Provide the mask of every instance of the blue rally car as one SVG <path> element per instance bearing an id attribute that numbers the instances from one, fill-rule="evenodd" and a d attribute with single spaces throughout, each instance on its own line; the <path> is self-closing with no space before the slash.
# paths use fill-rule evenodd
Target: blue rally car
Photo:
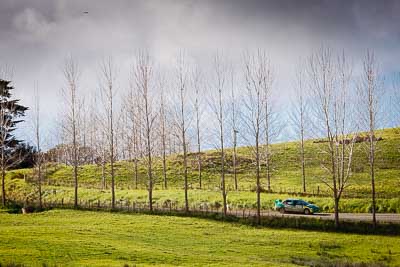
<path id="1" fill-rule="evenodd" d="M 318 206 L 309 203 L 303 200 L 299 199 L 287 199 L 283 201 L 279 199 L 275 200 L 275 210 L 279 211 L 282 213 L 290 212 L 291 213 L 302 213 L 308 215 L 318 212 L 320 210 Z"/>

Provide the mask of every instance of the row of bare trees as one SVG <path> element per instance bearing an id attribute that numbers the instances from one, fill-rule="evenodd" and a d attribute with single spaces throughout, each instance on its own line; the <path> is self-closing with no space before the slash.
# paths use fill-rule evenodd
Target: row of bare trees
<path id="1" fill-rule="evenodd" d="M 370 170 L 373 223 L 376 227 L 375 176 L 374 168 L 377 138 L 375 132 L 379 125 L 380 119 L 383 91 L 382 78 L 374 54 L 368 50 L 362 62 L 361 73 L 356 76 L 353 72 L 353 67 L 345 53 L 335 54 L 330 48 L 322 48 L 308 58 L 306 72 L 299 70 L 297 78 L 297 126 L 300 142 L 300 154 L 303 182 L 303 188 L 305 192 L 305 168 L 304 145 L 304 134 L 306 127 L 307 112 L 310 108 L 313 117 L 312 124 L 313 130 L 321 130 L 321 135 L 326 138 L 326 146 L 321 146 L 321 166 L 325 171 L 325 175 L 321 177 L 321 181 L 331 190 L 334 202 L 335 220 L 335 225 L 339 227 L 339 202 L 352 176 L 352 172 L 355 144 L 361 131 L 366 131 L 368 138 L 368 158 Z M 304 92 L 304 81 L 308 82 L 308 94 Z M 305 97 L 311 101 L 305 103 Z"/>
<path id="2" fill-rule="evenodd" d="M 376 145 L 375 131 L 378 127 L 383 84 L 374 54 L 368 51 L 362 63 L 362 73 L 354 75 L 353 67 L 345 53 L 335 54 L 330 48 L 322 48 L 301 62 L 294 80 L 295 91 L 290 117 L 290 123 L 283 123 L 277 108 L 274 68 L 266 52 L 262 50 L 244 54 L 242 67 L 234 69 L 220 52 L 214 56 L 211 70 L 204 74 L 183 51 L 177 57 L 174 69 L 166 79 L 147 52 L 139 52 L 129 72 L 129 88 L 117 96 L 118 72 L 112 57 L 100 63 L 99 74 L 98 96 L 92 96 L 89 104 L 82 99 L 82 90 L 79 86 L 80 71 L 77 62 L 71 58 L 65 61 L 64 72 L 66 83 L 62 93 L 65 105 L 60 122 L 61 160 L 73 167 L 75 193 L 74 202 L 78 206 L 79 164 L 95 163 L 102 166 L 102 189 L 107 187 L 107 175 L 111 178 L 112 207 L 115 205 L 115 177 L 114 164 L 116 160 L 129 160 L 132 164 L 132 182 L 137 189 L 139 181 L 138 165 L 139 161 L 146 166 L 149 207 L 152 211 L 154 184 L 161 181 L 164 189 L 168 188 L 167 155 L 181 152 L 182 158 L 182 180 L 185 197 L 185 210 L 189 212 L 189 200 L 188 155 L 191 150 L 197 153 L 198 187 L 202 189 L 202 149 L 209 147 L 217 149 L 219 156 L 220 187 L 225 215 L 228 208 L 226 177 L 227 168 L 232 167 L 235 189 L 238 190 L 237 163 L 237 144 L 248 145 L 252 150 L 257 200 L 257 218 L 260 223 L 262 182 L 265 178 L 266 190 L 271 193 L 272 157 L 271 144 L 286 126 L 295 130 L 299 144 L 302 188 L 306 193 L 307 175 L 306 170 L 305 141 L 307 137 L 325 137 L 324 145 L 320 147 L 321 168 L 326 172 L 320 179 L 332 192 L 332 197 L 335 204 L 335 222 L 339 226 L 339 203 L 352 175 L 353 156 L 356 139 L 360 131 L 368 131 L 369 140 L 368 144 L 373 212 L 375 225 L 375 173 L 374 168 Z M 159 159 L 162 165 L 162 174 L 158 175 L 153 167 Z M 232 164 L 227 163 L 227 146 L 232 146 Z M 37 148 L 40 152 L 40 133 L 37 129 Z M 202 143 L 206 137 L 208 142 Z"/>

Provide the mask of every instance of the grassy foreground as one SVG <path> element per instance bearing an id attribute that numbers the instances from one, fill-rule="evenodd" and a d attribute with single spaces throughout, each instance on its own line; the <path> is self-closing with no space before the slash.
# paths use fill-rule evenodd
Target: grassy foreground
<path id="1" fill-rule="evenodd" d="M 47 212 L 25 215 L 0 212 L 0 263 L 21 263 L 31 266 L 46 264 L 51 265 L 84 266 L 165 265 L 188 265 L 271 266 L 326 265 L 355 264 L 345 266 L 356 266 L 361 263 L 374 264 L 378 266 L 400 266 L 400 237 L 366 236 L 353 234 L 327 233 L 293 230 L 261 229 L 235 224 L 211 221 L 203 219 L 162 216 L 79 211 L 65 210 L 53 210 Z"/>

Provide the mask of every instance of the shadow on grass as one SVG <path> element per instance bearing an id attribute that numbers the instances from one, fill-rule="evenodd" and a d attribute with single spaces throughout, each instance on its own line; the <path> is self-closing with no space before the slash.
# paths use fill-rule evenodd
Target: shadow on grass
<path id="1" fill-rule="evenodd" d="M 386 264 L 382 263 L 360 262 L 351 262 L 347 260 L 343 260 L 331 259 L 326 257 L 322 257 L 318 259 L 309 258 L 305 257 L 301 258 L 302 257 L 293 257 L 290 262 L 291 263 L 297 265 L 303 266 L 328 267 L 383 267 L 387 266 Z"/>
<path id="2" fill-rule="evenodd" d="M 339 228 L 335 227 L 334 221 L 315 218 L 276 216 L 263 216 L 260 224 L 257 224 L 256 216 L 252 216 L 244 218 L 231 215 L 224 216 L 222 213 L 216 212 L 207 212 L 191 211 L 187 212 L 181 211 L 167 211 L 157 210 L 151 211 L 147 210 L 135 211 L 127 211 L 116 209 L 109 209 L 108 212 L 127 214 L 141 214 L 163 216 L 192 217 L 215 221 L 219 221 L 251 226 L 259 228 L 290 229 L 296 229 L 327 232 L 352 233 L 359 234 L 386 235 L 392 236 L 395 235 L 400 235 L 400 224 L 388 223 L 379 223 L 375 229 L 372 223 L 368 222 L 341 222 Z M 106 210 L 90 208 L 90 209 L 80 207 L 78 210 L 103 212 Z"/>
<path id="3" fill-rule="evenodd" d="M 144 209 L 137 210 L 113 209 L 93 206 L 89 208 L 80 206 L 74 210 L 80 210 L 98 212 L 109 212 L 125 214 L 142 214 L 164 216 L 191 217 L 200 218 L 210 220 L 227 222 L 255 227 L 262 227 L 278 229 L 297 229 L 315 231 L 349 233 L 362 234 L 385 235 L 393 236 L 394 235 L 400 235 L 400 224 L 390 223 L 380 223 L 374 228 L 372 223 L 368 222 L 358 222 L 342 221 L 339 228 L 336 228 L 333 220 L 325 220 L 320 218 L 276 216 L 263 216 L 259 225 L 256 216 L 243 217 L 232 215 L 224 216 L 221 212 L 199 211 L 192 211 L 186 212 L 182 210 L 155 210 L 151 211 Z M 7 212 L 12 213 L 21 213 L 22 208 L 28 209 L 32 212 L 39 212 L 49 210 L 53 208 L 62 209 L 74 209 L 69 206 L 61 206 L 47 207 L 42 209 L 32 206 L 26 207 L 16 202 L 9 202 L 9 206 L 7 206 Z"/>
<path id="4" fill-rule="evenodd" d="M 5 206 L 4 211 L 10 214 L 32 213 L 42 212 L 53 209 L 51 207 L 41 208 L 38 207 L 33 205 L 26 205 L 13 201 L 8 200 L 7 203 L 6 208 Z"/>

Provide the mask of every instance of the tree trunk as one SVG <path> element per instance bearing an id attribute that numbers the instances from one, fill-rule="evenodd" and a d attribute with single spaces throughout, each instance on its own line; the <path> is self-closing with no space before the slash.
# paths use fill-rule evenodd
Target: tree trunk
<path id="1" fill-rule="evenodd" d="M 166 191 L 168 187 L 167 184 L 167 172 L 166 155 L 166 150 L 165 137 L 163 137 L 163 150 L 162 157 L 163 173 L 163 180 L 164 188 Z"/>
<path id="2" fill-rule="evenodd" d="M 116 208 L 115 207 L 115 183 L 114 164 L 114 142 L 113 123 L 113 119 L 112 104 L 112 100 L 111 98 L 110 117 L 110 158 L 111 178 L 111 184 L 112 204 L 112 209 Z"/>
<path id="3" fill-rule="evenodd" d="M 146 124 L 146 139 L 148 167 L 148 190 L 149 210 L 153 212 L 153 202 L 152 204 L 153 198 L 153 183 L 152 164 L 151 143 L 151 125 L 150 118 L 149 105 L 147 97 L 148 97 L 146 92 L 145 103 Z M 145 86 L 146 88 L 147 91 L 147 82 Z"/>
<path id="4" fill-rule="evenodd" d="M 138 164 L 137 159 L 135 156 L 134 163 L 134 168 L 135 184 L 135 189 L 138 189 Z"/>
<path id="5" fill-rule="evenodd" d="M 225 166 L 224 167 L 225 157 L 223 143 L 223 138 L 221 134 L 221 136 L 221 174 L 222 191 L 223 201 L 223 208 L 224 216 L 228 215 L 227 214 L 227 198 L 225 180 L 225 174 L 224 170 Z"/>
<path id="6" fill-rule="evenodd" d="M 233 129 L 233 163 L 233 172 L 235 188 L 236 192 L 238 189 L 238 185 L 237 174 L 236 167 L 237 149 L 237 133 L 236 129 Z"/>
<path id="7" fill-rule="evenodd" d="M 164 95 L 162 91 L 161 94 L 161 105 L 160 109 L 161 125 L 161 133 L 162 153 L 162 158 L 163 178 L 163 188 L 166 190 L 168 188 L 167 181 L 167 173 L 166 154 L 166 129 L 165 131 L 166 125 L 166 118 L 164 102 Z"/>
<path id="8" fill-rule="evenodd" d="M 76 138 L 77 138 L 75 110 L 75 92 L 73 92 L 72 101 L 72 125 L 73 145 L 73 162 L 74 188 L 74 208 L 78 208 L 78 153 L 77 142 Z"/>
<path id="9" fill-rule="evenodd" d="M 2 206 L 5 207 L 6 205 L 6 197 L 5 182 L 5 176 L 6 174 L 5 169 L 2 165 Z"/>
<path id="10" fill-rule="evenodd" d="M 41 184 L 42 182 L 41 175 L 42 177 L 41 162 L 39 162 L 38 167 L 38 186 L 39 202 L 39 208 L 42 209 L 42 186 Z M 39 154 L 39 158 L 40 156 L 40 152 L 38 152 Z M 41 160 L 40 158 L 39 161 Z"/>
<path id="11" fill-rule="evenodd" d="M 148 134 L 147 142 L 148 150 L 147 154 L 148 162 L 148 180 L 149 178 L 148 185 L 148 189 L 149 195 L 148 193 L 149 206 L 149 210 L 152 211 L 153 211 L 153 206 L 152 199 L 153 201 L 152 194 L 153 185 L 152 168 L 152 161 L 150 145 L 150 137 Z"/>
<path id="12" fill-rule="evenodd" d="M 181 129 L 182 141 L 183 157 L 184 177 L 184 181 L 185 201 L 185 212 L 189 212 L 188 191 L 188 181 L 187 160 L 187 156 L 186 135 L 185 122 L 184 101 L 184 88 L 182 85 L 180 95 L 181 93 Z"/>
<path id="13" fill-rule="evenodd" d="M 201 151 L 200 142 L 198 142 L 198 158 L 197 156 L 198 164 L 198 172 L 199 184 L 199 188 L 202 189 L 202 162 Z"/>
<path id="14" fill-rule="evenodd" d="M 337 195 L 337 191 L 335 194 L 334 205 L 334 213 L 335 227 L 337 230 L 340 226 L 339 217 L 339 200 Z"/>
<path id="15" fill-rule="evenodd" d="M 188 193 L 188 179 L 187 162 L 187 156 L 186 145 L 184 145 L 184 160 L 183 158 L 184 164 L 184 174 L 185 192 L 185 211 L 188 212 L 189 212 L 189 208 Z"/>
<path id="16" fill-rule="evenodd" d="M 332 136 L 328 136 L 328 140 L 331 140 L 330 143 L 331 160 L 332 176 L 333 189 L 334 201 L 334 210 L 335 224 L 335 228 L 339 228 L 340 225 L 339 220 L 339 199 L 337 185 L 336 169 L 337 169 L 335 157 L 334 145 L 333 143 Z M 330 132 L 330 130 L 327 131 Z"/>
<path id="17" fill-rule="evenodd" d="M 221 156 L 221 184 L 222 188 L 223 204 L 223 213 L 225 217 L 227 214 L 227 198 L 225 180 L 225 154 L 224 150 L 223 123 L 223 119 L 222 98 L 222 93 L 220 89 L 219 96 L 219 108 L 220 108 L 219 112 L 220 118 L 219 117 L 220 129 L 220 136 Z"/>
<path id="18" fill-rule="evenodd" d="M 256 181 L 257 207 L 257 224 L 261 224 L 261 199 L 260 195 L 261 191 L 260 178 L 260 158 L 259 145 L 259 141 L 258 132 L 256 135 L 255 145 L 256 151 Z"/>
<path id="19" fill-rule="evenodd" d="M 78 206 L 78 169 L 76 165 L 74 164 L 74 194 L 74 208 L 77 208 Z"/>
<path id="20" fill-rule="evenodd" d="M 266 147 L 266 167 L 267 183 L 267 188 L 268 192 L 271 192 L 271 182 L 270 165 L 270 158 L 269 145 L 267 142 Z"/>
<path id="21" fill-rule="evenodd" d="M 101 169 L 102 167 L 102 190 L 105 190 L 107 186 L 106 187 L 106 182 L 105 167 L 105 162 L 106 161 L 102 160 Z"/>
<path id="22" fill-rule="evenodd" d="M 77 208 L 78 206 L 78 160 L 77 149 L 76 132 L 76 128 L 75 121 L 74 119 L 72 123 L 73 125 L 73 164 L 74 186 L 74 208 Z M 73 107 L 73 118 L 75 118 L 75 110 Z"/>
<path id="23" fill-rule="evenodd" d="M 197 134 L 197 146 L 198 152 L 197 158 L 198 164 L 198 170 L 199 186 L 200 190 L 202 187 L 202 163 L 201 150 L 201 146 L 200 133 L 199 116 L 198 106 L 197 97 L 196 99 L 196 116 Z"/>
<path id="24" fill-rule="evenodd" d="M 111 63 L 111 59 L 109 59 L 108 64 L 107 66 L 104 66 L 104 71 L 108 84 L 108 90 L 109 112 L 109 122 L 110 154 L 110 163 L 111 185 L 111 208 L 114 209 L 115 207 L 115 183 L 114 162 L 115 158 L 114 157 L 114 128 L 113 119 L 114 121 L 113 114 L 113 85 Z M 118 146 L 118 144 L 115 145 Z"/>
<path id="25" fill-rule="evenodd" d="M 374 136 L 374 132 L 372 129 L 370 132 L 370 151 L 369 155 L 370 169 L 371 185 L 372 201 L 372 213 L 373 225 L 375 229 L 377 224 L 376 219 L 376 201 L 375 182 L 375 170 L 374 165 L 375 159 L 375 155 Z"/>
<path id="26" fill-rule="evenodd" d="M 301 131 L 301 136 L 300 153 L 301 158 L 302 178 L 303 192 L 306 193 L 306 180 L 305 167 L 305 163 L 304 146 L 304 139 L 303 128 Z"/>
<path id="27" fill-rule="evenodd" d="M 270 164 L 270 146 L 269 148 L 270 142 L 270 116 L 268 108 L 268 101 L 266 101 L 265 106 L 265 132 L 266 136 L 265 151 L 265 155 L 266 159 L 265 160 L 266 166 L 267 184 L 267 188 L 268 192 L 271 192 L 271 183 Z"/>

